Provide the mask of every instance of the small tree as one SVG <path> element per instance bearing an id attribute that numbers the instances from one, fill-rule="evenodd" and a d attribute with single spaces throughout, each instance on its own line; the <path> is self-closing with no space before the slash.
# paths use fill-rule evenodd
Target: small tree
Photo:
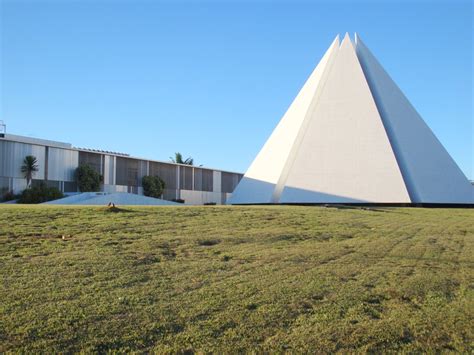
<path id="1" fill-rule="evenodd" d="M 34 175 L 39 170 L 36 157 L 31 155 L 29 155 L 24 158 L 23 163 L 21 167 L 21 171 L 23 174 L 27 182 L 27 187 L 31 187 L 31 182 Z"/>
<path id="2" fill-rule="evenodd" d="M 146 196 L 157 198 L 160 198 L 162 194 L 165 187 L 165 183 L 160 177 L 156 176 L 144 176 L 142 179 L 142 184 L 145 197 Z"/>
<path id="3" fill-rule="evenodd" d="M 187 159 L 183 160 L 182 154 L 176 151 L 174 159 L 173 157 L 170 157 L 170 159 L 173 163 L 189 165 L 193 165 L 194 163 L 193 158 L 189 157 Z"/>
<path id="4" fill-rule="evenodd" d="M 78 187 L 81 192 L 94 192 L 100 190 L 100 183 L 102 178 L 98 172 L 93 169 L 90 165 L 86 164 L 81 164 L 76 170 L 76 179 Z"/>

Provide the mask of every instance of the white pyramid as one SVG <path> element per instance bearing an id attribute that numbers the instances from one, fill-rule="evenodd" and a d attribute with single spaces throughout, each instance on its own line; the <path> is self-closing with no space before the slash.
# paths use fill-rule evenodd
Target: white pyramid
<path id="1" fill-rule="evenodd" d="M 357 36 L 354 45 L 347 33 L 341 45 L 337 36 L 251 165 L 232 195 L 230 203 L 237 204 L 294 203 L 382 203 L 405 204 L 414 203 L 469 204 L 474 203 L 474 188 L 404 95 Z"/>

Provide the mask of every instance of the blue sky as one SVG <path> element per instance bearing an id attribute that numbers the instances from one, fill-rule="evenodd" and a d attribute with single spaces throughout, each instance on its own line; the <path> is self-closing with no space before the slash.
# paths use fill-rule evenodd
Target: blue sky
<path id="1" fill-rule="evenodd" d="M 44 1 L 0 0 L 1 25 L 0 119 L 4 120 L 10 133 L 69 142 L 76 146 L 111 150 L 164 161 L 176 151 L 192 156 L 197 164 L 240 172 L 245 171 L 337 33 L 357 32 L 404 92 L 468 177 L 474 180 L 472 39 L 473 33 L 473 11 L 471 1 L 388 1 L 384 2 L 314 1 L 182 1 L 166 2 L 144 1 Z"/>

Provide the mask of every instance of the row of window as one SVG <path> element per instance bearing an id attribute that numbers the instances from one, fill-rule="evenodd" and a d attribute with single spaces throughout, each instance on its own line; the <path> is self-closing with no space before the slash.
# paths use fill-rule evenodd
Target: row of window
<path id="1" fill-rule="evenodd" d="M 77 191 L 78 187 L 76 182 L 63 181 L 45 180 L 41 180 L 33 179 L 32 182 L 32 187 L 41 185 L 39 184 L 44 184 L 48 187 L 54 187 L 58 189 L 59 190 L 63 190 L 61 185 L 62 183 L 64 188 L 63 192 L 68 193 L 78 192 Z"/>
<path id="2" fill-rule="evenodd" d="M 6 177 L 0 180 L 0 191 L 9 189 L 9 181 L 7 177 L 22 178 L 21 169 L 23 158 L 27 155 L 33 155 L 38 159 L 39 171 L 34 177 L 38 180 L 46 179 L 53 185 L 59 187 L 60 182 L 64 181 L 65 192 L 75 192 L 74 171 L 77 165 L 87 164 L 104 177 L 104 184 L 113 185 L 113 178 L 115 174 L 115 184 L 127 186 L 137 191 L 142 184 L 141 178 L 147 174 L 161 177 L 165 181 L 166 189 L 170 191 L 180 189 L 212 192 L 216 183 L 220 186 L 221 192 L 232 193 L 243 175 L 237 174 L 222 172 L 220 184 L 214 180 L 214 171 L 198 167 L 184 166 L 179 166 L 179 180 L 177 165 L 147 161 L 130 158 L 119 157 L 115 159 L 111 156 L 92 152 L 80 151 L 77 157 L 77 152 L 72 150 L 49 147 L 6 141 L 0 141 L 0 177 Z"/>
<path id="3" fill-rule="evenodd" d="M 176 165 L 154 162 L 149 162 L 149 175 L 158 176 L 164 180 L 166 189 L 179 189 L 205 191 L 212 192 L 214 184 L 213 177 L 213 171 L 196 167 L 190 167 L 180 166 L 179 171 L 179 185 L 178 187 L 177 170 Z M 134 187 L 138 187 L 142 185 L 141 178 L 147 174 L 147 162 L 130 158 L 116 157 L 116 184 Z M 87 152 L 79 152 L 79 164 L 88 164 L 101 174 L 105 171 L 104 160 L 101 155 Z M 243 175 L 222 172 L 221 177 L 221 192 L 232 193 Z"/>

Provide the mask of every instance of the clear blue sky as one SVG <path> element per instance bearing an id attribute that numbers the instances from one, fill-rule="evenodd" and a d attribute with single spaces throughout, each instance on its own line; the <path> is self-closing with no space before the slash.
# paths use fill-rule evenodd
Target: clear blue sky
<path id="1" fill-rule="evenodd" d="M 474 179 L 473 104 L 473 9 L 470 1 L 397 1 L 377 2 L 255 1 L 213 2 L 91 1 L 41 1 L 1 0 L 1 84 L 0 119 L 5 120 L 10 133 L 69 142 L 76 146 L 119 151 L 142 157 L 165 160 L 176 151 L 192 156 L 197 164 L 235 171 L 245 171 L 337 33 L 357 32 L 408 97 L 468 177 Z"/>

